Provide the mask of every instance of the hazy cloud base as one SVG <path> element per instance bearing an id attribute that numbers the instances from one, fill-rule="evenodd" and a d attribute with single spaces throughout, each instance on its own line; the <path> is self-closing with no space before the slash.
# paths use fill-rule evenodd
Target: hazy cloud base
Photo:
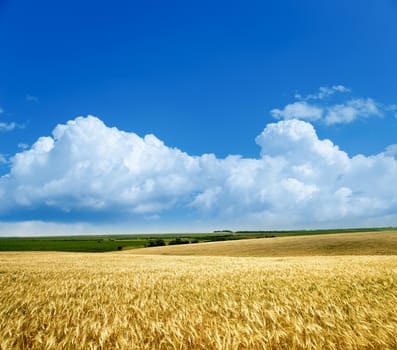
<path id="1" fill-rule="evenodd" d="M 220 159 L 211 154 L 192 156 L 178 149 L 169 147 L 153 135 L 143 137 L 106 126 L 99 118 L 89 116 L 77 118 L 55 128 L 51 137 L 40 137 L 32 147 L 17 154 L 11 159 L 11 171 L 0 179 L 0 216 L 6 221 L 42 220 L 46 221 L 95 224 L 99 221 L 132 224 L 137 230 L 146 223 L 153 223 L 152 228 L 161 227 L 163 222 L 170 228 L 185 224 L 193 230 L 206 227 L 222 228 L 274 228 L 391 225 L 397 224 L 397 165 L 395 145 L 391 145 L 385 152 L 368 157 L 361 155 L 350 157 L 329 140 L 320 140 L 312 124 L 304 120 L 288 119 L 267 125 L 256 141 L 260 149 L 260 157 L 253 159 L 231 156 Z"/>

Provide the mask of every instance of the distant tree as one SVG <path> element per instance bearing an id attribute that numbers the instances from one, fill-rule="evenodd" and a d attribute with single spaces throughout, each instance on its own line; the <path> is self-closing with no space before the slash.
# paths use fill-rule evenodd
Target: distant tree
<path id="1" fill-rule="evenodd" d="M 187 244 L 191 243 L 190 242 L 190 241 L 186 239 L 181 239 L 182 238 L 179 238 L 179 237 L 169 241 L 169 245 Z"/>
<path id="2" fill-rule="evenodd" d="M 147 247 L 164 246 L 166 245 L 165 241 L 162 239 L 151 239 L 150 241 L 149 239 L 149 243 L 148 241 Z"/>

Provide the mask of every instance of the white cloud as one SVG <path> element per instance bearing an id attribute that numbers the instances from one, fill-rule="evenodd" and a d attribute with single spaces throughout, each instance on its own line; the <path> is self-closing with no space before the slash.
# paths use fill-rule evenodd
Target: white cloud
<path id="1" fill-rule="evenodd" d="M 0 131 L 11 131 L 18 127 L 18 125 L 16 123 L 12 122 L 10 123 L 0 122 Z"/>
<path id="2" fill-rule="evenodd" d="M 12 222 L 8 222 L 0 221 L 0 233 L 4 232 L 4 236 L 19 236 L 23 237 L 27 236 L 66 235 L 98 234 L 105 233 L 108 227 L 104 230 L 100 226 L 84 223 L 72 223 L 64 224 L 66 223 L 47 222 L 36 220 L 28 220 L 30 221 Z"/>
<path id="3" fill-rule="evenodd" d="M 335 85 L 337 86 L 332 86 L 332 90 L 336 92 L 345 93 L 349 92 L 352 90 L 342 85 Z"/>
<path id="4" fill-rule="evenodd" d="M 26 101 L 33 102 L 31 101 L 36 102 L 38 101 L 38 97 L 34 96 L 30 94 L 27 94 L 25 97 Z"/>
<path id="5" fill-rule="evenodd" d="M 25 127 L 24 125 L 13 122 L 8 123 L 4 122 L 0 122 L 0 131 L 6 131 L 4 132 L 11 131 L 12 131 L 16 129 L 23 129 Z"/>
<path id="6" fill-rule="evenodd" d="M 376 103 L 372 98 L 350 98 L 340 103 L 330 103 L 329 99 L 323 100 L 327 97 L 331 97 L 336 93 L 350 93 L 351 90 L 342 85 L 337 85 L 330 87 L 321 87 L 317 93 L 304 96 L 295 93 L 295 97 L 298 101 L 288 104 L 284 108 L 271 110 L 272 117 L 285 120 L 292 119 L 297 119 L 311 121 L 323 121 L 326 125 L 343 124 L 350 123 L 357 119 L 361 118 L 378 117 L 382 116 L 387 112 L 392 112 L 396 110 L 396 105 L 390 105 L 387 106 Z M 314 100 L 316 104 L 307 101 Z"/>
<path id="7" fill-rule="evenodd" d="M 24 128 L 24 125 L 13 122 L 6 122 L 0 121 L 0 132 L 4 132 L 11 131 L 18 128 Z M 0 114 L 4 114 L 5 112 L 5 111 L 0 105 Z"/>
<path id="8" fill-rule="evenodd" d="M 25 143 L 19 143 L 18 146 L 18 148 L 25 150 L 25 149 L 29 148 L 29 145 Z"/>
<path id="9" fill-rule="evenodd" d="M 327 97 L 329 97 L 335 94 L 336 93 L 348 93 L 352 91 L 348 88 L 342 85 L 335 85 L 331 87 L 320 87 L 318 92 L 314 94 L 310 94 L 306 96 L 303 96 L 299 94 L 295 94 L 295 98 L 299 100 L 321 100 Z"/>
<path id="10" fill-rule="evenodd" d="M 99 220 L 117 221 L 121 214 L 134 222 L 150 222 L 160 227 L 174 219 L 174 225 L 184 225 L 194 230 L 195 226 L 243 228 L 282 228 L 381 225 L 397 225 L 397 189 L 395 185 L 397 170 L 397 161 L 393 156 L 393 147 L 387 152 L 368 157 L 362 155 L 350 157 L 330 141 L 319 139 L 313 126 L 307 122 L 296 120 L 287 120 L 269 124 L 255 140 L 261 149 L 260 157 L 253 159 L 231 156 L 221 159 L 209 154 L 196 157 L 167 146 L 152 134 L 143 137 L 108 127 L 96 117 L 81 117 L 55 128 L 51 137 L 42 137 L 29 149 L 15 155 L 12 160 L 10 173 L 0 179 L 0 214 L 6 220 L 12 220 L 15 213 L 25 213 L 25 220 L 42 220 L 41 213 L 52 213 L 53 217 L 65 218 L 73 222 L 81 221 L 81 213 L 86 213 L 85 221 L 93 223 Z"/>
<path id="11" fill-rule="evenodd" d="M 384 153 L 385 156 L 394 157 L 396 157 L 397 155 L 397 144 L 391 144 L 393 145 L 389 145 L 386 149 Z"/>
<path id="12" fill-rule="evenodd" d="M 325 122 L 329 125 L 343 123 L 349 123 L 353 121 L 358 118 L 366 118 L 374 116 L 381 116 L 382 112 L 377 105 L 372 99 L 368 98 L 369 99 L 353 99 L 343 104 L 337 104 L 332 106 L 328 108 L 325 117 Z"/>
<path id="13" fill-rule="evenodd" d="M 285 106 L 282 110 L 276 109 L 271 110 L 271 114 L 274 118 L 281 119 L 302 119 L 312 121 L 314 121 L 322 118 L 323 113 L 323 109 L 313 105 L 311 105 L 306 102 L 295 102 Z"/>
<path id="14" fill-rule="evenodd" d="M 136 134 L 122 132 L 114 128 L 107 128 L 97 117 L 76 118 L 65 125 L 58 125 L 53 132 L 53 137 L 42 137 L 28 150 L 17 154 L 12 161 L 11 179 L 14 183 L 13 201 L 19 205 L 28 207 L 46 204 L 47 206 L 67 211 L 83 209 L 103 211 L 118 207 L 126 211 L 139 214 L 157 212 L 172 206 L 174 199 L 182 197 L 192 190 L 189 175 L 194 177 L 200 165 L 199 160 L 189 156 L 181 151 L 167 147 L 152 134 L 140 139 Z"/>

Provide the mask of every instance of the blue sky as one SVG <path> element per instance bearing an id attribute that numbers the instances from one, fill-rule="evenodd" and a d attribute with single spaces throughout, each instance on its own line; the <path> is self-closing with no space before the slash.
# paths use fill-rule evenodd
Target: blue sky
<path id="1" fill-rule="evenodd" d="M 267 229 L 397 225 L 397 195 L 395 191 L 397 140 L 397 3 L 393 1 L 203 1 L 197 2 L 175 1 L 65 1 L 0 1 L 0 234 L 120 232 L 220 229 Z"/>

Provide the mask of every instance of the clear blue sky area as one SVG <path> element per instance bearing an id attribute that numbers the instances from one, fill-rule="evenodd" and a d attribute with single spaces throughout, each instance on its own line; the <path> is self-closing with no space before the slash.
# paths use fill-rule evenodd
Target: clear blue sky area
<path id="1" fill-rule="evenodd" d="M 39 198 L 29 195 L 24 203 L 22 192 L 48 186 L 63 176 L 49 177 L 38 185 L 36 173 L 48 170 L 32 167 L 34 162 L 44 162 L 49 168 L 58 165 L 31 152 L 32 160 L 27 160 L 29 150 L 41 136 L 51 136 L 55 127 L 81 116 L 93 115 L 99 118 L 75 127 L 91 128 L 94 137 L 101 127 L 96 121 L 105 124 L 102 138 L 113 127 L 142 137 L 152 133 L 167 146 L 178 148 L 190 157 L 212 152 L 221 163 L 228 155 L 237 154 L 244 160 L 251 158 L 257 160 L 287 134 L 289 143 L 293 138 L 287 129 L 313 127 L 319 140 L 329 139 L 351 159 L 361 153 L 366 160 L 387 150 L 390 161 L 382 174 L 372 174 L 368 186 L 383 174 L 387 181 L 397 178 L 394 146 L 397 142 L 397 2 L 392 0 L 366 1 L 205 1 L 25 1 L 0 0 L 0 176 L 0 200 L 11 204 L 0 206 L 0 215 L 5 223 L 21 223 L 29 221 L 96 224 L 100 217 L 110 225 L 114 217 L 107 197 L 97 191 L 86 196 L 77 188 L 69 190 L 79 198 L 85 198 L 83 214 L 76 215 L 79 208 L 64 204 L 67 196 L 54 190 Z M 183 221 L 210 222 L 214 228 L 226 224 L 245 229 L 252 221 L 256 227 L 299 227 L 394 223 L 395 201 L 386 194 L 378 197 L 369 193 L 364 185 L 356 188 L 350 182 L 339 186 L 331 179 L 324 186 L 313 179 L 303 179 L 293 173 L 294 166 L 304 166 L 314 160 L 308 156 L 299 164 L 290 165 L 287 173 L 278 173 L 277 179 L 295 179 L 304 185 L 318 188 L 308 200 L 313 202 L 303 213 L 289 209 L 288 205 L 305 206 L 296 199 L 281 209 L 265 205 L 270 178 L 253 192 L 263 194 L 263 198 L 244 207 L 242 222 L 228 221 L 239 209 L 228 209 L 222 193 L 229 186 L 230 174 L 206 186 L 200 183 L 181 196 L 179 190 L 165 196 L 155 179 L 151 195 L 143 200 L 152 210 L 136 209 L 128 200 L 116 202 L 120 211 L 134 212 L 134 218 L 161 226 L 162 220 L 172 229 Z M 321 213 L 306 222 L 301 217 L 317 205 L 314 193 L 336 193 L 341 188 L 349 188 L 351 205 L 377 201 L 378 205 L 373 211 L 378 220 L 370 221 L 362 214 L 345 212 L 344 222 Z M 262 144 L 254 139 L 272 122 L 280 128 L 278 136 L 269 131 Z M 296 215 L 296 221 L 283 225 L 290 210 Z M 94 197 L 104 205 L 102 210 L 88 203 Z M 71 135 L 64 147 L 71 149 L 77 145 Z M 120 193 L 137 185 L 128 183 L 119 188 Z M 18 163 L 14 155 L 24 151 L 25 157 Z M 92 170 L 91 178 L 101 177 L 100 172 Z M 348 179 L 347 170 L 341 171 L 340 176 Z M 143 179 L 155 178 L 144 172 Z M 272 214 L 280 220 L 271 221 Z M 138 162 L 148 162 L 143 156 Z M 101 178 L 104 184 L 112 181 Z M 79 147 L 90 147 L 86 142 Z M 213 179 L 207 174 L 200 177 Z"/>

